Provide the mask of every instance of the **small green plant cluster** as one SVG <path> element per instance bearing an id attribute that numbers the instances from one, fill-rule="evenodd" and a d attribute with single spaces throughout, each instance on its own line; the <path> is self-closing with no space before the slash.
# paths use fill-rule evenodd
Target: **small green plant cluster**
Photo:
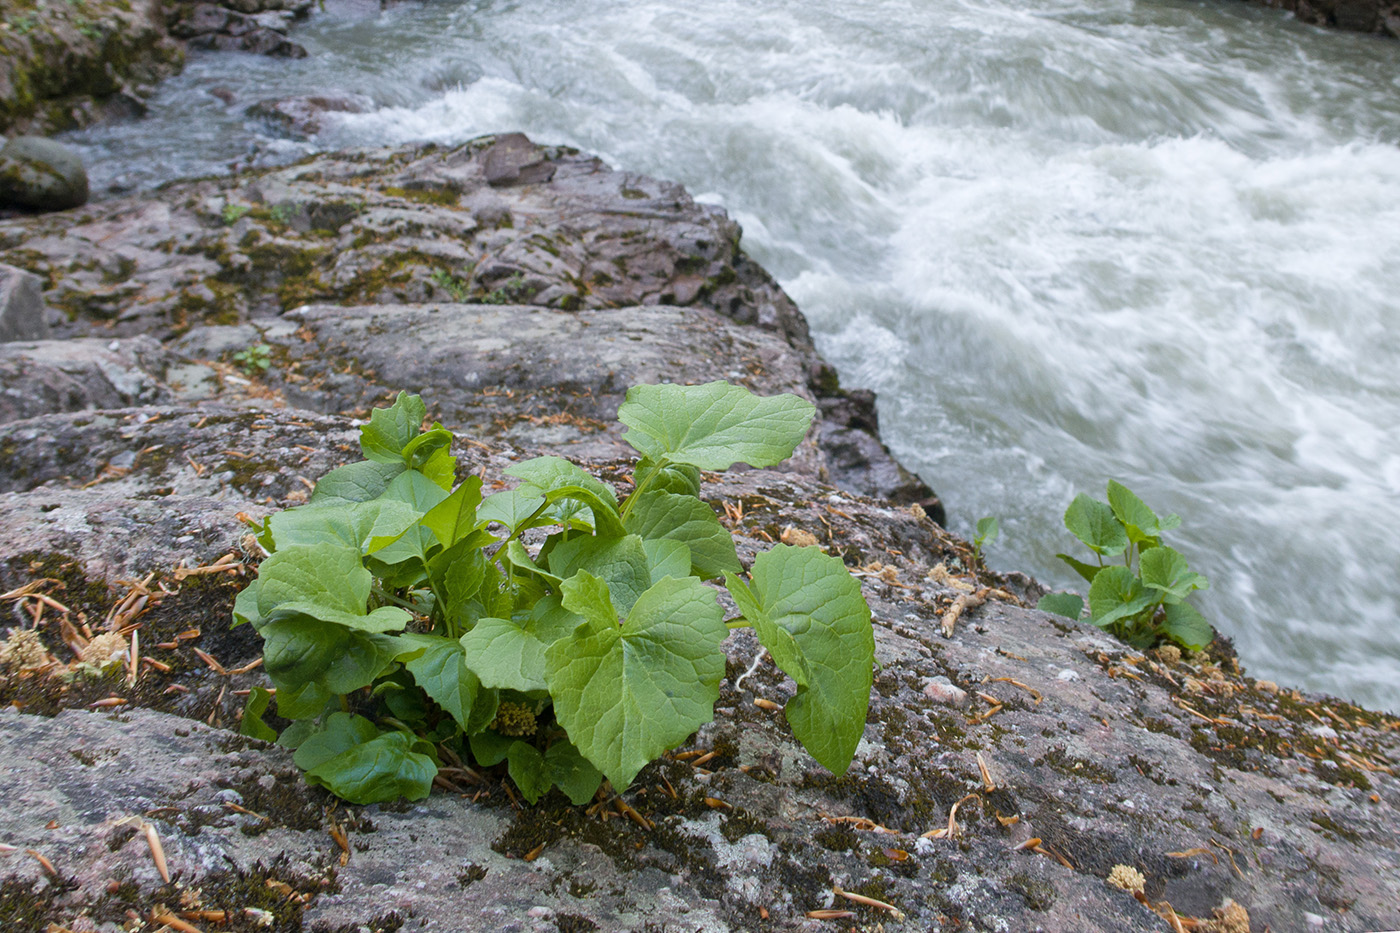
<path id="1" fill-rule="evenodd" d="M 461 303 L 469 302 L 471 298 L 471 290 L 468 283 L 451 274 L 445 270 L 437 269 L 431 273 L 430 280 L 437 286 L 447 292 L 453 301 Z"/>
<path id="2" fill-rule="evenodd" d="M 232 359 L 245 373 L 251 376 L 256 376 L 266 372 L 270 368 L 272 348 L 264 343 L 255 343 L 233 354 Z"/>
<path id="3" fill-rule="evenodd" d="M 231 203 L 227 203 L 223 208 L 221 214 L 222 220 L 224 224 L 230 226 L 251 212 L 252 208 L 246 205 Z"/>
<path id="4" fill-rule="evenodd" d="M 1064 522 L 1069 531 L 1094 553 L 1097 563 L 1089 564 L 1066 554 L 1056 555 L 1091 583 L 1088 597 L 1089 621 L 1135 647 L 1146 649 L 1165 640 L 1194 651 L 1205 647 L 1213 638 L 1212 626 L 1186 600 L 1193 591 L 1209 588 L 1205 577 L 1190 570 L 1184 555 L 1161 543 L 1161 534 L 1179 526 L 1181 521 L 1175 514 L 1161 519 L 1131 491 L 1115 481 L 1108 482 L 1106 503 L 1080 493 L 1065 511 Z M 1039 600 L 1038 608 L 1077 620 L 1084 610 L 1084 598 L 1072 593 L 1052 593 Z M 1123 564 L 1104 565 L 1104 559 L 1121 557 Z"/>
<path id="5" fill-rule="evenodd" d="M 526 300 L 532 295 L 532 289 L 526 285 L 525 278 L 522 273 L 516 272 L 511 275 L 499 286 L 481 298 L 482 304 L 507 304 Z"/>
<path id="6" fill-rule="evenodd" d="M 437 423 L 423 431 L 426 407 L 418 397 L 401 394 L 391 408 L 376 410 L 361 431 L 362 460 L 324 475 L 306 505 L 273 514 L 256 528 L 269 556 L 235 602 L 235 624 L 251 623 L 263 638 L 264 667 L 275 688 L 276 713 L 292 723 L 278 735 L 263 719 L 273 695 L 255 690 L 244 713 L 243 732 L 293 748 L 309 780 L 356 804 L 427 795 L 443 757 L 471 758 L 484 768 L 506 761 L 509 775 L 531 804 L 555 786 L 576 804 L 591 800 L 604 778 L 624 790 L 644 765 L 678 745 L 712 718 L 727 660 L 722 644 L 732 628 L 751 627 L 774 661 L 798 686 L 784 713 L 795 735 L 823 767 L 843 773 L 863 733 L 873 673 L 873 628 L 860 587 L 841 561 L 817 549 L 779 545 L 757 556 L 745 580 L 732 536 L 700 495 L 700 471 L 777 464 L 789 456 L 808 430 L 815 408 L 797 396 L 758 397 L 721 381 L 699 386 L 656 385 L 632 387 L 617 414 L 639 454 L 625 501 L 608 485 L 562 457 L 537 457 L 506 469 L 521 485 L 483 498 L 480 476 L 454 486 L 453 435 Z M 741 615 L 727 620 L 711 581 L 721 580 Z"/>

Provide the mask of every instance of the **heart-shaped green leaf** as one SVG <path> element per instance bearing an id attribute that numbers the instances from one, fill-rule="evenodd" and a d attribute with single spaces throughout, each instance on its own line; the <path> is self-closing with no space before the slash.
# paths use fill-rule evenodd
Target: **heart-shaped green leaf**
<path id="1" fill-rule="evenodd" d="M 738 461 L 757 467 L 776 465 L 789 457 L 806 434 L 815 413 L 815 405 L 791 393 L 769 397 L 757 397 L 744 388 L 720 381 L 697 386 L 657 385 L 631 387 L 618 413 L 618 420 L 630 427 L 623 440 L 657 463 L 689 464 L 703 470 L 725 470 Z"/>
<path id="2" fill-rule="evenodd" d="M 797 695 L 785 705 L 785 713 L 794 733 L 816 760 L 833 773 L 842 774 L 849 765 L 864 730 L 873 676 L 874 642 L 870 610 L 861 593 L 859 582 L 849 574 L 841 560 L 816 549 L 779 545 L 755 559 L 749 587 L 733 574 L 727 575 L 728 588 L 776 664 L 798 683 Z"/>
<path id="3" fill-rule="evenodd" d="M 713 718 L 713 708 L 724 671 L 724 655 L 720 646 L 728 631 L 713 593 L 693 577 L 663 579 L 641 595 L 620 627 L 613 615 L 605 584 L 584 572 L 565 584 L 564 606 L 588 620 L 569 637 L 555 642 L 546 653 L 548 682 L 556 717 L 578 750 L 620 790 L 626 787 L 642 767 Z"/>

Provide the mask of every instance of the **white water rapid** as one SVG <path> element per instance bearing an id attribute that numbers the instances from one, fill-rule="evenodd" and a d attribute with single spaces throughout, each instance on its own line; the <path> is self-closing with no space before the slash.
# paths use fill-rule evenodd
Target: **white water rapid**
<path id="1" fill-rule="evenodd" d="M 75 134 L 100 186 L 115 179 L 138 185 L 293 156 L 304 149 L 428 140 L 449 143 L 505 129 L 599 153 L 612 164 L 680 181 L 743 222 L 746 246 L 794 295 L 845 384 L 879 390 L 883 433 L 895 452 L 942 495 L 956 530 L 995 514 L 1003 527 L 990 562 L 1064 586 L 1076 581 L 1053 557 L 1076 546 L 1060 522 L 1070 498 L 1118 478 L 1155 507 L 1183 515 L 1183 528 L 1169 538 L 1213 584 L 1199 606 L 1236 644 L 1250 673 L 1400 711 L 1400 66 L 1400 42 L 1305 27 L 1274 11 L 1223 0 L 804 0 L 414 1 L 387 8 L 334 1 L 293 35 L 312 55 L 296 62 L 229 54 L 200 56 L 159 91 L 147 120 Z M 241 109 L 265 97 L 335 91 L 368 94 L 379 109 L 339 120 L 311 144 L 278 141 Z M 233 108 L 208 92 L 232 91 Z"/>

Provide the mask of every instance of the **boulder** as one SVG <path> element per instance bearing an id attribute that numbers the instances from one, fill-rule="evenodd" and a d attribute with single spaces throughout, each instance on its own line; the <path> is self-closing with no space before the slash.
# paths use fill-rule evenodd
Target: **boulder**
<path id="1" fill-rule="evenodd" d="M 87 174 L 79 156 L 67 146 L 41 137 L 19 136 L 9 140 L 0 150 L 0 205 L 16 206 L 39 211 L 60 211 L 81 206 L 86 202 L 89 194 Z"/>
<path id="2" fill-rule="evenodd" d="M 41 280 L 33 274 L 11 266 L 0 264 L 0 342 L 41 340 L 49 335 L 48 309 L 44 300 Z"/>

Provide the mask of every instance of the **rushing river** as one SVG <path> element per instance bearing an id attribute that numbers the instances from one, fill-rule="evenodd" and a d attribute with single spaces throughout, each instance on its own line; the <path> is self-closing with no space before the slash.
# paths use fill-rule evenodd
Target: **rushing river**
<path id="1" fill-rule="evenodd" d="M 1185 523 L 1172 540 L 1213 583 L 1200 606 L 1236 643 L 1252 674 L 1400 710 L 1400 42 L 1312 29 L 1262 7 L 1177 0 L 639 0 L 405 3 L 384 11 L 361 0 L 335 0 L 293 34 L 312 54 L 295 62 L 229 54 L 200 56 L 158 92 L 147 120 L 68 136 L 83 147 L 98 184 L 139 185 L 294 157 L 307 149 L 429 140 L 448 143 L 507 129 L 599 153 L 613 164 L 681 181 L 743 222 L 746 246 L 795 296 L 846 385 L 878 389 L 885 438 L 943 497 L 958 531 L 987 514 L 1002 520 L 991 563 L 1063 585 L 1075 582 L 1053 557 L 1073 545 L 1060 520 L 1070 498 L 1116 478 Z M 241 110 L 262 98 L 320 92 L 356 92 L 374 99 L 376 111 L 340 119 L 311 144 L 279 140 Z"/>

